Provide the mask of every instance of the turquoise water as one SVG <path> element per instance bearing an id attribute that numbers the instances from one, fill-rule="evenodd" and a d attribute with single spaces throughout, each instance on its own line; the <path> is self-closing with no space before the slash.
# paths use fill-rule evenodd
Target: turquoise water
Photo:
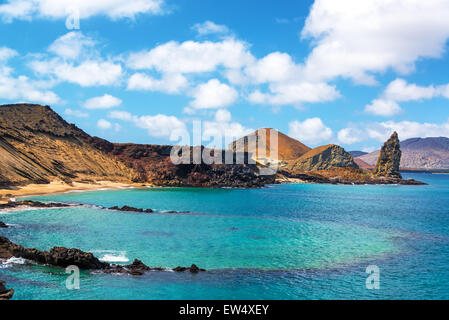
<path id="1" fill-rule="evenodd" d="M 197 275 L 168 272 L 151 272 L 141 277 L 82 273 L 80 290 L 66 290 L 65 283 L 67 276 L 63 269 L 16 263 L 0 264 L 0 277 L 16 290 L 15 299 L 377 299 L 449 299 L 449 175 L 407 174 L 407 176 L 430 183 L 426 186 L 345 186 L 298 184 L 278 185 L 256 190 L 212 189 L 135 189 L 64 194 L 32 198 L 44 201 L 63 201 L 102 206 L 127 205 L 158 210 L 192 211 L 188 214 L 144 214 L 108 211 L 85 205 L 75 208 L 20 211 L 0 214 L 0 220 L 12 225 L 10 229 L 0 229 L 1 234 L 22 245 L 47 250 L 54 246 L 76 247 L 93 253 L 101 259 L 116 263 L 129 263 L 136 257 L 151 266 L 172 267 L 194 263 L 209 270 Z M 380 268 L 381 290 L 366 290 L 367 265 L 376 265 Z"/>

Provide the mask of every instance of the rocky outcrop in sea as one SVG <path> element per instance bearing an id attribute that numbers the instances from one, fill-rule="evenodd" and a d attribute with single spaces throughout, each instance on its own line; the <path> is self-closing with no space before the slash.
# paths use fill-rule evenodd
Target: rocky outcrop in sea
<path id="1" fill-rule="evenodd" d="M 382 148 L 381 148 L 377 164 L 374 171 L 374 175 L 378 176 L 394 178 L 402 179 L 400 172 L 400 167 L 401 155 L 400 144 L 397 132 L 394 132 L 391 137 L 387 140 Z"/>
<path id="2" fill-rule="evenodd" d="M 10 300 L 13 296 L 14 294 L 14 290 L 12 289 L 7 289 L 4 282 L 0 280 L 0 300 Z"/>
<path id="3" fill-rule="evenodd" d="M 12 242 L 8 239 L 0 236 L 0 259 L 6 260 L 13 257 L 26 259 L 44 265 L 50 265 L 65 268 L 74 265 L 83 270 L 100 271 L 106 273 L 124 273 L 134 275 L 142 275 L 148 271 L 163 271 L 168 269 L 160 267 L 149 267 L 139 260 L 136 259 L 132 264 L 123 266 L 106 263 L 101 261 L 91 253 L 76 249 L 61 247 L 55 247 L 47 251 L 43 251 L 33 248 L 26 248 Z M 191 267 L 177 267 L 170 270 L 177 272 L 189 271 L 195 273 L 206 270 L 201 269 L 192 263 Z"/>

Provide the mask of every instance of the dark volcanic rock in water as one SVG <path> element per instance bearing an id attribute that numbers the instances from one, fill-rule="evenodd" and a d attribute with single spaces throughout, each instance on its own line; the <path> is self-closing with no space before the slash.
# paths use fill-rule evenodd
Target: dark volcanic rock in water
<path id="1" fill-rule="evenodd" d="M 62 247 L 54 247 L 49 252 L 45 251 L 41 251 L 33 248 L 26 248 L 12 242 L 8 239 L 0 236 L 0 259 L 9 259 L 13 257 L 22 258 L 42 264 L 56 266 L 64 268 L 73 265 L 77 266 L 81 269 L 86 270 L 99 270 L 106 273 L 121 273 L 133 275 L 142 275 L 148 271 L 163 271 L 166 269 L 159 267 L 150 268 L 141 261 L 136 258 L 132 264 L 123 266 L 119 265 L 113 265 L 101 261 L 91 253 L 82 251 L 78 249 L 70 249 Z M 188 271 L 195 273 L 206 270 L 197 267 L 193 263 L 191 267 L 178 267 L 172 270 L 179 272 Z"/>
<path id="2" fill-rule="evenodd" d="M 92 270 L 105 269 L 109 267 L 109 264 L 102 262 L 93 255 L 92 253 L 84 252 L 78 249 L 71 249 L 60 247 L 54 247 L 49 252 L 45 251 L 41 251 L 33 248 L 24 248 L 23 246 L 13 243 L 8 239 L 4 237 L 0 237 L 0 259 L 7 259 L 14 257 L 22 258 L 40 263 L 54 266 L 65 267 L 72 265 L 76 265 L 81 269 Z"/>
<path id="3" fill-rule="evenodd" d="M 14 294 L 14 290 L 12 289 L 6 289 L 5 284 L 4 282 L 0 280 L 0 300 L 7 300 L 11 299 Z"/>
<path id="4" fill-rule="evenodd" d="M 374 171 L 374 175 L 395 178 L 402 179 L 400 172 L 400 167 L 401 155 L 400 144 L 397 132 L 394 132 L 390 138 L 390 139 L 386 141 L 380 152 L 376 167 Z"/>
<path id="5" fill-rule="evenodd" d="M 8 228 L 8 226 L 4 223 L 1 221 L 0 222 L 0 228 Z"/>

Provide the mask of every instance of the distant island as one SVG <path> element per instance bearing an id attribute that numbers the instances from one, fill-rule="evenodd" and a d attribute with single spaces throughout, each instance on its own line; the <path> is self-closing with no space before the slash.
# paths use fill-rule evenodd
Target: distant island
<path id="1" fill-rule="evenodd" d="M 399 140 L 395 133 L 378 154 L 375 170 L 365 170 L 356 162 L 365 159 L 368 155 L 361 156 L 355 160 L 353 156 L 338 145 L 323 146 L 313 149 L 277 131 L 278 145 L 275 158 L 257 159 L 257 150 L 249 150 L 247 145 L 235 142 L 229 146 L 235 157 L 242 153 L 245 159 L 254 158 L 256 162 L 247 161 L 242 164 L 173 164 L 170 158 L 171 146 L 112 143 L 103 139 L 89 135 L 74 125 L 68 123 L 48 106 L 29 104 L 0 105 L 0 195 L 5 202 L 9 198 L 22 195 L 58 192 L 75 189 L 86 190 L 108 187 L 151 186 L 188 187 L 223 187 L 256 188 L 270 184 L 286 182 L 338 183 L 351 184 L 388 184 L 393 183 L 420 184 L 413 180 L 402 180 L 399 171 L 401 153 L 394 150 L 399 149 Z M 278 170 L 271 175 L 259 175 L 259 169 L 274 164 L 278 165 Z M 258 147 L 270 147 L 270 141 L 260 135 L 259 130 L 252 134 L 259 142 Z M 210 150 L 211 154 L 218 153 L 224 156 L 223 150 Z M 252 135 L 242 138 L 245 143 Z"/>

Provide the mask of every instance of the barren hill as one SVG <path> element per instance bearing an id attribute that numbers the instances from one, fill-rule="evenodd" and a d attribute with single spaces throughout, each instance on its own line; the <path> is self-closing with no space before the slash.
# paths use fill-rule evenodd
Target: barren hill
<path id="1" fill-rule="evenodd" d="M 186 164 L 176 165 L 171 162 L 170 156 L 171 146 L 124 144 L 115 144 L 96 137 L 92 137 L 74 125 L 68 123 L 48 106 L 25 104 L 0 106 L 0 188 L 7 188 L 35 183 L 46 184 L 52 181 L 79 182 L 107 181 L 128 183 L 135 182 L 150 183 L 162 186 L 258 187 L 274 182 L 274 176 L 260 176 L 258 167 L 254 164 Z"/>
<path id="2" fill-rule="evenodd" d="M 0 105 L 0 185 L 6 186 L 34 183 L 48 183 L 55 180 L 60 180 L 65 182 L 91 180 L 105 180 L 123 182 L 130 182 L 133 177 L 133 172 L 122 163 L 106 155 L 92 146 L 87 142 L 90 137 L 85 132 L 73 125 L 66 122 L 48 106 L 26 104 Z"/>
<path id="3" fill-rule="evenodd" d="M 268 128 L 260 129 L 249 135 L 241 138 L 229 145 L 229 149 L 238 152 L 251 152 L 254 159 L 259 159 L 263 158 L 286 161 L 296 159 L 300 157 L 312 149 L 302 143 L 274 129 Z M 277 148 L 275 144 L 271 145 L 271 134 L 272 132 L 278 135 L 278 139 Z M 273 148 L 272 152 L 270 154 L 270 148 Z"/>
<path id="4" fill-rule="evenodd" d="M 291 162 L 287 165 L 286 170 L 293 172 L 302 172 L 322 170 L 327 170 L 333 168 L 358 168 L 357 164 L 354 161 L 353 157 L 341 147 L 336 145 L 324 145 L 311 150 L 298 159 Z"/>

